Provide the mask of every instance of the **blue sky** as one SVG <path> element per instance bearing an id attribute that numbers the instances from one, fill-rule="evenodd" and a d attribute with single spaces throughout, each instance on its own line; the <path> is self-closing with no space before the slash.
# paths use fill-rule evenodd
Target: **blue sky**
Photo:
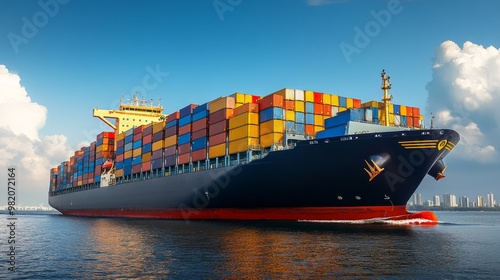
<path id="1" fill-rule="evenodd" d="M 7 0 L 0 3 L 0 64 L 18 76 L 31 101 L 46 108 L 43 125 L 35 126 L 40 138 L 57 135 L 67 137 L 53 142 L 72 150 L 85 141 L 89 142 L 103 127 L 99 120 L 92 118 L 92 108 L 115 108 L 121 95 L 130 96 L 138 89 L 148 98 L 161 98 L 165 113 L 170 113 L 190 103 L 201 103 L 237 92 L 265 95 L 285 87 L 334 93 L 367 101 L 380 98 L 380 70 L 385 69 L 391 77 L 394 103 L 421 107 L 428 121 L 430 112 L 426 110 L 431 90 L 425 87 L 434 79 L 437 51 L 443 42 L 452 41 L 461 48 L 467 40 L 478 46 L 500 48 L 499 1 L 459 1 L 403 0 L 398 1 L 354 0 L 247 1 L 243 0 L 191 1 L 101 1 L 62 0 L 20 1 Z M 449 159 L 448 178 L 436 184 L 426 179 L 420 189 L 428 200 L 431 195 L 448 192 L 471 196 L 497 190 L 498 198 L 500 193 L 494 172 L 499 166 L 496 153 L 492 160 L 476 162 L 456 156 Z M 36 189 L 31 197 L 26 193 L 26 203 L 45 203 L 48 177 L 41 179 L 29 174 L 29 180 Z M 45 155 L 45 164 L 64 160 L 62 151 Z M 471 191 L 469 184 L 477 183 L 475 177 L 480 178 L 482 188 Z M 351 46 L 357 51 L 347 55 L 342 46 Z M 453 99 L 438 99 L 444 105 Z M 40 148 L 33 146 L 35 157 Z"/>

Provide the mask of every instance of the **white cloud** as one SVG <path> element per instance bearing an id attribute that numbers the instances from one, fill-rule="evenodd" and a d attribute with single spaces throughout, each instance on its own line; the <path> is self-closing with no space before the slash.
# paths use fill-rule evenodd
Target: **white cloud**
<path id="1" fill-rule="evenodd" d="M 0 168 L 4 170 L 8 167 L 13 166 L 17 168 L 20 197 L 19 202 L 23 204 L 42 203 L 47 204 L 47 194 L 49 183 L 49 169 L 68 159 L 73 154 L 73 150 L 68 146 L 66 137 L 62 135 L 39 136 L 39 131 L 45 124 L 47 109 L 43 106 L 31 101 L 25 88 L 21 84 L 19 75 L 9 72 L 6 66 L 0 64 L 0 117 L 2 121 L 0 125 Z"/>
<path id="2" fill-rule="evenodd" d="M 498 161 L 498 149 L 500 149 L 500 102 L 500 50 L 492 46 L 486 48 L 471 42 L 465 42 L 462 47 L 451 41 L 446 41 L 437 49 L 433 69 L 433 79 L 427 85 L 428 94 L 427 105 L 427 110 L 436 114 L 435 123 L 437 127 L 451 127 L 461 134 L 462 139 L 457 148 L 456 154 L 466 159 L 486 163 Z"/>

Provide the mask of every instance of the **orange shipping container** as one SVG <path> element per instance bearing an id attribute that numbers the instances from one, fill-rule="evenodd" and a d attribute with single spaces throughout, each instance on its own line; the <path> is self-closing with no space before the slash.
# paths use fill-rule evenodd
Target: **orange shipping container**
<path id="1" fill-rule="evenodd" d="M 242 139 L 229 142 L 229 154 L 232 154 L 245 151 L 252 147 L 257 147 L 259 143 L 259 139 L 257 138 L 244 138 Z"/>
<path id="2" fill-rule="evenodd" d="M 192 152 L 192 160 L 193 162 L 205 160 L 206 159 L 207 151 L 205 147 L 204 149 L 202 149 L 195 151 Z"/>
<path id="3" fill-rule="evenodd" d="M 261 135 L 260 138 L 260 145 L 265 148 L 269 147 L 275 144 L 276 143 L 280 143 L 281 145 L 283 140 L 284 134 L 282 133 L 267 133 L 269 134 Z"/>
<path id="4" fill-rule="evenodd" d="M 132 150 L 127 150 L 129 151 L 125 151 L 123 155 L 124 155 L 124 159 L 131 158 L 132 158 Z"/>
<path id="5" fill-rule="evenodd" d="M 353 107 L 356 108 L 361 108 L 361 100 L 359 99 L 353 99 Z"/>
<path id="6" fill-rule="evenodd" d="M 115 172 L 115 176 L 118 177 L 123 177 L 124 173 L 124 170 L 122 169 L 117 169 Z"/>
<path id="7" fill-rule="evenodd" d="M 132 157 L 134 157 L 142 155 L 142 148 L 141 147 L 134 149 L 132 152 Z"/>
<path id="8" fill-rule="evenodd" d="M 324 116 L 328 116 L 328 117 L 332 116 L 332 106 L 328 105 L 322 105 L 324 106 L 323 109 L 323 114 Z"/>
<path id="9" fill-rule="evenodd" d="M 145 162 L 143 161 L 141 169 L 142 169 L 142 172 L 149 171 L 151 170 L 151 162 L 147 161 L 149 162 Z"/>
<path id="10" fill-rule="evenodd" d="M 229 140 L 230 142 L 244 138 L 255 138 L 259 137 L 259 126 L 257 125 L 246 125 L 231 129 L 229 131 Z"/>
<path id="11" fill-rule="evenodd" d="M 191 123 L 184 125 L 181 127 L 179 127 L 178 131 L 178 135 L 181 135 L 191 132 Z"/>
<path id="12" fill-rule="evenodd" d="M 160 122 L 153 123 L 153 134 L 160 131 L 164 130 L 166 122 L 164 121 Z"/>
<path id="13" fill-rule="evenodd" d="M 242 114 L 250 112 L 253 113 L 257 113 L 259 112 L 257 103 L 246 103 L 235 109 L 233 114 L 234 116 L 235 117 Z"/>
<path id="14" fill-rule="evenodd" d="M 167 147 L 173 146 L 177 144 L 177 137 L 178 139 L 177 135 L 172 135 L 174 136 L 167 137 L 164 141 L 164 146 Z"/>
<path id="15" fill-rule="evenodd" d="M 235 107 L 235 98 L 230 96 L 228 97 L 221 97 L 214 100 L 209 103 L 209 109 L 210 113 L 213 113 L 219 111 L 223 109 L 234 109 Z"/>
<path id="16" fill-rule="evenodd" d="M 156 151 L 164 148 L 164 140 L 160 140 L 160 141 L 153 142 L 152 147 L 152 151 Z"/>
<path id="17" fill-rule="evenodd" d="M 229 119 L 229 129 L 233 129 L 242 126 L 250 124 L 254 124 L 255 125 L 259 124 L 259 114 L 257 113 L 244 113 L 242 114 Z"/>
<path id="18" fill-rule="evenodd" d="M 279 95 L 283 97 L 284 100 L 295 100 L 295 91 L 293 89 L 289 89 L 285 88 L 273 93 L 274 94 Z"/>
<path id="19" fill-rule="evenodd" d="M 315 103 L 314 104 L 314 114 L 318 115 L 322 115 L 323 113 L 324 106 L 323 104 Z"/>
<path id="20" fill-rule="evenodd" d="M 413 117 L 419 117 L 420 115 L 420 109 L 417 107 L 413 107 Z"/>
<path id="21" fill-rule="evenodd" d="M 278 107 L 283 108 L 284 104 L 284 101 L 283 96 L 275 94 L 270 94 L 257 101 L 257 102 L 259 105 L 259 110 L 261 111 L 268 108 L 273 107 Z"/>
<path id="22" fill-rule="evenodd" d="M 291 100 L 285 100 L 284 104 L 284 108 L 285 110 L 289 110 L 294 111 L 295 109 L 295 101 Z"/>
<path id="23" fill-rule="evenodd" d="M 190 153 L 186 153 L 188 154 L 179 155 L 178 158 L 178 162 L 179 166 L 181 164 L 186 164 L 190 162 L 190 155 L 191 157 Z"/>
<path id="24" fill-rule="evenodd" d="M 271 121 L 264 122 L 260 124 L 259 131 L 260 135 L 262 135 L 272 133 L 283 133 L 284 131 L 284 121 L 282 120 L 269 120 Z"/>
<path id="25" fill-rule="evenodd" d="M 151 161 L 152 154 L 150 153 L 145 153 L 147 154 L 142 154 L 142 160 L 143 164 L 145 162 Z"/>
<path id="26" fill-rule="evenodd" d="M 305 133 L 308 135 L 314 135 L 314 126 L 315 125 L 307 124 L 305 126 Z"/>
<path id="27" fill-rule="evenodd" d="M 116 141 L 123 140 L 125 139 L 125 132 L 123 132 L 116 135 Z"/>
<path id="28" fill-rule="evenodd" d="M 224 156 L 226 155 L 226 144 L 224 143 L 221 144 L 209 147 L 209 158 L 214 158 Z"/>
<path id="29" fill-rule="evenodd" d="M 406 107 L 406 112 L 408 117 L 413 117 L 413 107 L 407 106 Z"/>

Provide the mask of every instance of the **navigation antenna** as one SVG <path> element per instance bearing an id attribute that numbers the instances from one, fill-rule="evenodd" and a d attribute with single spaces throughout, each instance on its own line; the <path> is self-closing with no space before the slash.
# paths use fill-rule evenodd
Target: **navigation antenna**
<path id="1" fill-rule="evenodd" d="M 381 89 L 383 90 L 384 94 L 382 100 L 384 102 L 385 114 L 385 125 L 388 126 L 390 125 L 389 118 L 389 103 L 392 99 L 392 95 L 388 95 L 388 90 L 391 89 L 390 78 L 390 77 L 386 75 L 385 70 L 386 69 L 383 69 L 381 74 L 382 80 L 382 85 Z"/>

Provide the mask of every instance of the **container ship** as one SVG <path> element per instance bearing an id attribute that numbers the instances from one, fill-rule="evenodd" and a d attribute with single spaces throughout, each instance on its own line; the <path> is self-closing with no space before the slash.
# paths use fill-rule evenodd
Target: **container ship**
<path id="1" fill-rule="evenodd" d="M 445 165 L 443 159 L 459 141 L 459 133 L 449 129 L 424 128 L 419 108 L 391 103 L 390 78 L 382 71 L 382 102 L 372 101 L 363 103 L 358 99 L 326 93 L 286 88 L 265 96 L 237 93 L 210 101 L 200 105 L 192 104 L 165 116 L 160 101 L 155 105 L 136 94 L 128 104 L 122 99 L 118 110 L 94 109 L 93 114 L 111 127 L 110 131 L 100 133 L 90 145 L 77 150 L 69 160 L 50 170 L 49 204 L 65 215 L 104 217 L 179 219 L 254 220 L 348 220 L 387 219 L 391 220 L 414 219 L 436 222 L 438 218 L 431 212 L 408 212 L 406 204 L 426 175 L 432 176 L 436 181 L 444 178 Z"/>

